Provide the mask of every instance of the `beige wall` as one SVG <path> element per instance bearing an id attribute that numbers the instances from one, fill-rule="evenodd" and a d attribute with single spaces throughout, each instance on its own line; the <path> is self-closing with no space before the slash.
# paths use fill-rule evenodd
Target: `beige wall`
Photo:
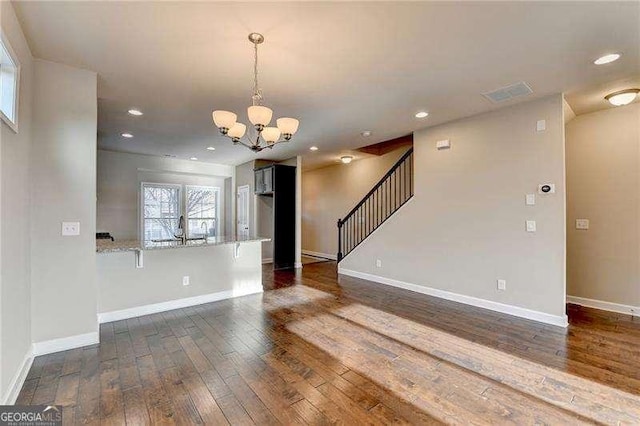
<path id="1" fill-rule="evenodd" d="M 564 132 L 561 94 L 541 99 L 423 130 L 414 134 L 415 197 L 399 211 L 341 263 L 342 268 L 467 297 L 498 310 L 505 304 L 530 311 L 516 310 L 522 316 L 536 310 L 536 318 L 559 324 L 565 322 L 565 239 Z M 537 197 L 536 206 L 525 206 L 525 194 L 536 192 L 538 183 L 555 182 L 556 194 Z M 437 151 L 435 145 L 441 139 L 450 139 L 452 146 L 451 150 Z M 537 233 L 525 232 L 525 220 L 537 220 Z M 546 132 L 536 132 L 536 121 L 546 119 Z M 506 279 L 506 291 L 497 291 L 496 279 Z M 382 260 L 382 267 L 376 267 L 376 259 Z"/>
<path id="2" fill-rule="evenodd" d="M 116 253 L 101 253 L 97 255 L 97 270 L 99 294 L 98 303 L 98 312 L 103 313 L 116 311 L 175 300 L 229 291 L 228 297 L 262 291 L 262 277 L 259 242 L 240 243 L 239 256 L 235 258 L 235 244 L 229 244 L 217 246 L 150 250 L 144 251 L 143 269 L 136 269 L 134 252 Z M 186 286 L 182 284 L 183 276 L 190 276 L 190 285 Z"/>
<path id="3" fill-rule="evenodd" d="M 640 307 L 640 104 L 636 103 L 627 106 L 610 109 L 579 116 L 566 125 L 567 164 L 567 289 L 568 295 Z M 590 220 L 590 230 L 575 230 L 575 220 L 580 218 Z"/>
<path id="4" fill-rule="evenodd" d="M 335 257 L 337 253 L 337 220 L 344 217 L 373 187 L 409 148 L 404 146 L 382 156 L 369 157 L 347 164 L 338 164 L 302 173 L 302 251 L 321 253 Z"/>
<path id="5" fill-rule="evenodd" d="M 2 1 L 0 5 L 1 28 L 17 56 L 21 66 L 18 133 L 16 133 L 2 121 L 0 132 L 0 404 L 6 404 L 10 385 L 31 348 L 30 295 L 30 188 L 29 157 L 31 150 L 33 79 L 33 61 L 30 51 L 10 2 Z"/>
<path id="6" fill-rule="evenodd" d="M 220 188 L 221 199 L 225 201 L 225 178 L 233 175 L 235 167 L 223 165 L 160 157 L 99 150 L 97 158 L 97 231 L 110 232 L 115 239 L 139 239 L 139 206 L 140 186 L 142 182 L 169 183 L 185 185 L 196 185 L 215 186 Z M 221 208 L 220 232 L 225 234 L 231 232 L 225 229 L 225 220 L 226 210 L 223 204 Z"/>
<path id="7" fill-rule="evenodd" d="M 33 342 L 40 342 L 77 335 L 97 334 L 96 300 L 97 294 L 95 271 L 96 192 L 97 73 L 41 60 L 34 60 L 34 116 L 32 160 L 30 170 L 32 180 L 31 217 L 32 325 Z M 80 221 L 80 236 L 61 237 L 61 225 L 63 221 Z"/>

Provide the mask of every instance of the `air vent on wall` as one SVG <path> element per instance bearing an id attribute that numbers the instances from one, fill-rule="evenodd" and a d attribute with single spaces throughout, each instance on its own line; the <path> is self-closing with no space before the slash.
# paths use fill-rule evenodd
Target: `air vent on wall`
<path id="1" fill-rule="evenodd" d="M 498 103 L 518 97 L 526 95 L 533 93 L 532 89 L 524 82 L 519 82 L 514 84 L 489 92 L 482 93 L 482 95 L 494 103 Z"/>

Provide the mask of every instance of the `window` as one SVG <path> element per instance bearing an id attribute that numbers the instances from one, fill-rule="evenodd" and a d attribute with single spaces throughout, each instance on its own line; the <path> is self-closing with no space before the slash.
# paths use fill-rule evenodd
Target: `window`
<path id="1" fill-rule="evenodd" d="M 20 65 L 3 32 L 0 38 L 0 115 L 5 123 L 17 132 L 18 101 Z"/>
<path id="2" fill-rule="evenodd" d="M 173 184 L 142 183 L 141 211 L 141 231 L 144 241 L 165 240 L 173 240 L 178 231 L 180 217 L 185 217 L 185 230 L 187 238 L 213 237 L 219 235 L 220 188 L 204 186 L 185 186 Z"/>
<path id="3" fill-rule="evenodd" d="M 173 239 L 178 227 L 178 222 L 181 215 L 180 191 L 181 189 L 179 185 L 157 184 L 142 183 L 142 230 L 144 241 Z"/>
<path id="4" fill-rule="evenodd" d="M 194 186 L 186 186 L 186 201 L 188 238 L 210 237 L 217 236 L 219 223 L 218 217 L 219 195 L 219 188 L 214 187 Z"/>

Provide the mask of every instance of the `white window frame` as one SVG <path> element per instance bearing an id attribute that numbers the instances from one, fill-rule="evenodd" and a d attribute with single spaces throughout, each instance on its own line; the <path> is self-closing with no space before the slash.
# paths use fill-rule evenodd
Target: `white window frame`
<path id="1" fill-rule="evenodd" d="M 216 194 L 216 235 L 220 237 L 221 221 L 221 200 L 220 196 L 221 192 L 221 188 L 216 186 L 202 185 L 187 185 L 167 183 L 145 182 L 140 182 L 140 191 L 138 207 L 139 209 L 139 240 L 144 242 L 145 235 L 144 230 L 145 217 L 144 214 L 144 192 L 145 186 L 169 188 L 175 188 L 179 190 L 178 201 L 178 221 L 180 216 L 184 216 L 185 226 L 185 235 L 189 236 L 189 221 L 187 209 L 187 204 L 188 190 L 192 188 L 197 189 L 212 189 Z"/>
<path id="2" fill-rule="evenodd" d="M 213 190 L 216 195 L 216 218 L 215 216 L 216 224 L 216 236 L 220 236 L 220 217 L 221 205 L 220 199 L 221 189 L 220 187 L 205 185 L 185 185 L 185 188 L 183 197 L 185 225 L 186 235 L 190 235 L 189 224 L 188 226 L 189 219 L 188 215 L 187 208 L 188 193 L 189 189 L 202 189 Z"/>
<path id="3" fill-rule="evenodd" d="M 146 242 L 145 238 L 144 227 L 145 220 L 144 211 L 144 192 L 145 186 L 178 189 L 178 211 L 177 209 L 178 217 L 176 220 L 179 220 L 180 215 L 182 215 L 184 211 L 184 191 L 181 184 L 160 183 L 150 182 L 141 182 L 140 190 L 139 211 L 139 215 L 140 219 L 139 228 L 140 241 Z"/>
<path id="4" fill-rule="evenodd" d="M 16 70 L 14 94 L 14 97 L 12 105 L 13 109 L 13 120 L 6 116 L 2 110 L 0 110 L 0 118 L 16 133 L 18 133 L 19 106 L 20 94 L 19 96 L 20 88 L 21 65 L 8 39 L 3 31 L 0 31 L 0 41 L 7 52 Z"/>

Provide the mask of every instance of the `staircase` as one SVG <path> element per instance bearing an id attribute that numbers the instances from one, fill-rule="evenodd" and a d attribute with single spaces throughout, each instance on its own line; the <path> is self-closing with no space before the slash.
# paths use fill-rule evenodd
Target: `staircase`
<path id="1" fill-rule="evenodd" d="M 338 263 L 351 252 L 413 196 L 414 187 L 413 180 L 413 147 L 407 151 L 373 188 L 343 219 L 339 219 L 337 223 L 338 229 L 338 252 L 337 257 Z"/>

